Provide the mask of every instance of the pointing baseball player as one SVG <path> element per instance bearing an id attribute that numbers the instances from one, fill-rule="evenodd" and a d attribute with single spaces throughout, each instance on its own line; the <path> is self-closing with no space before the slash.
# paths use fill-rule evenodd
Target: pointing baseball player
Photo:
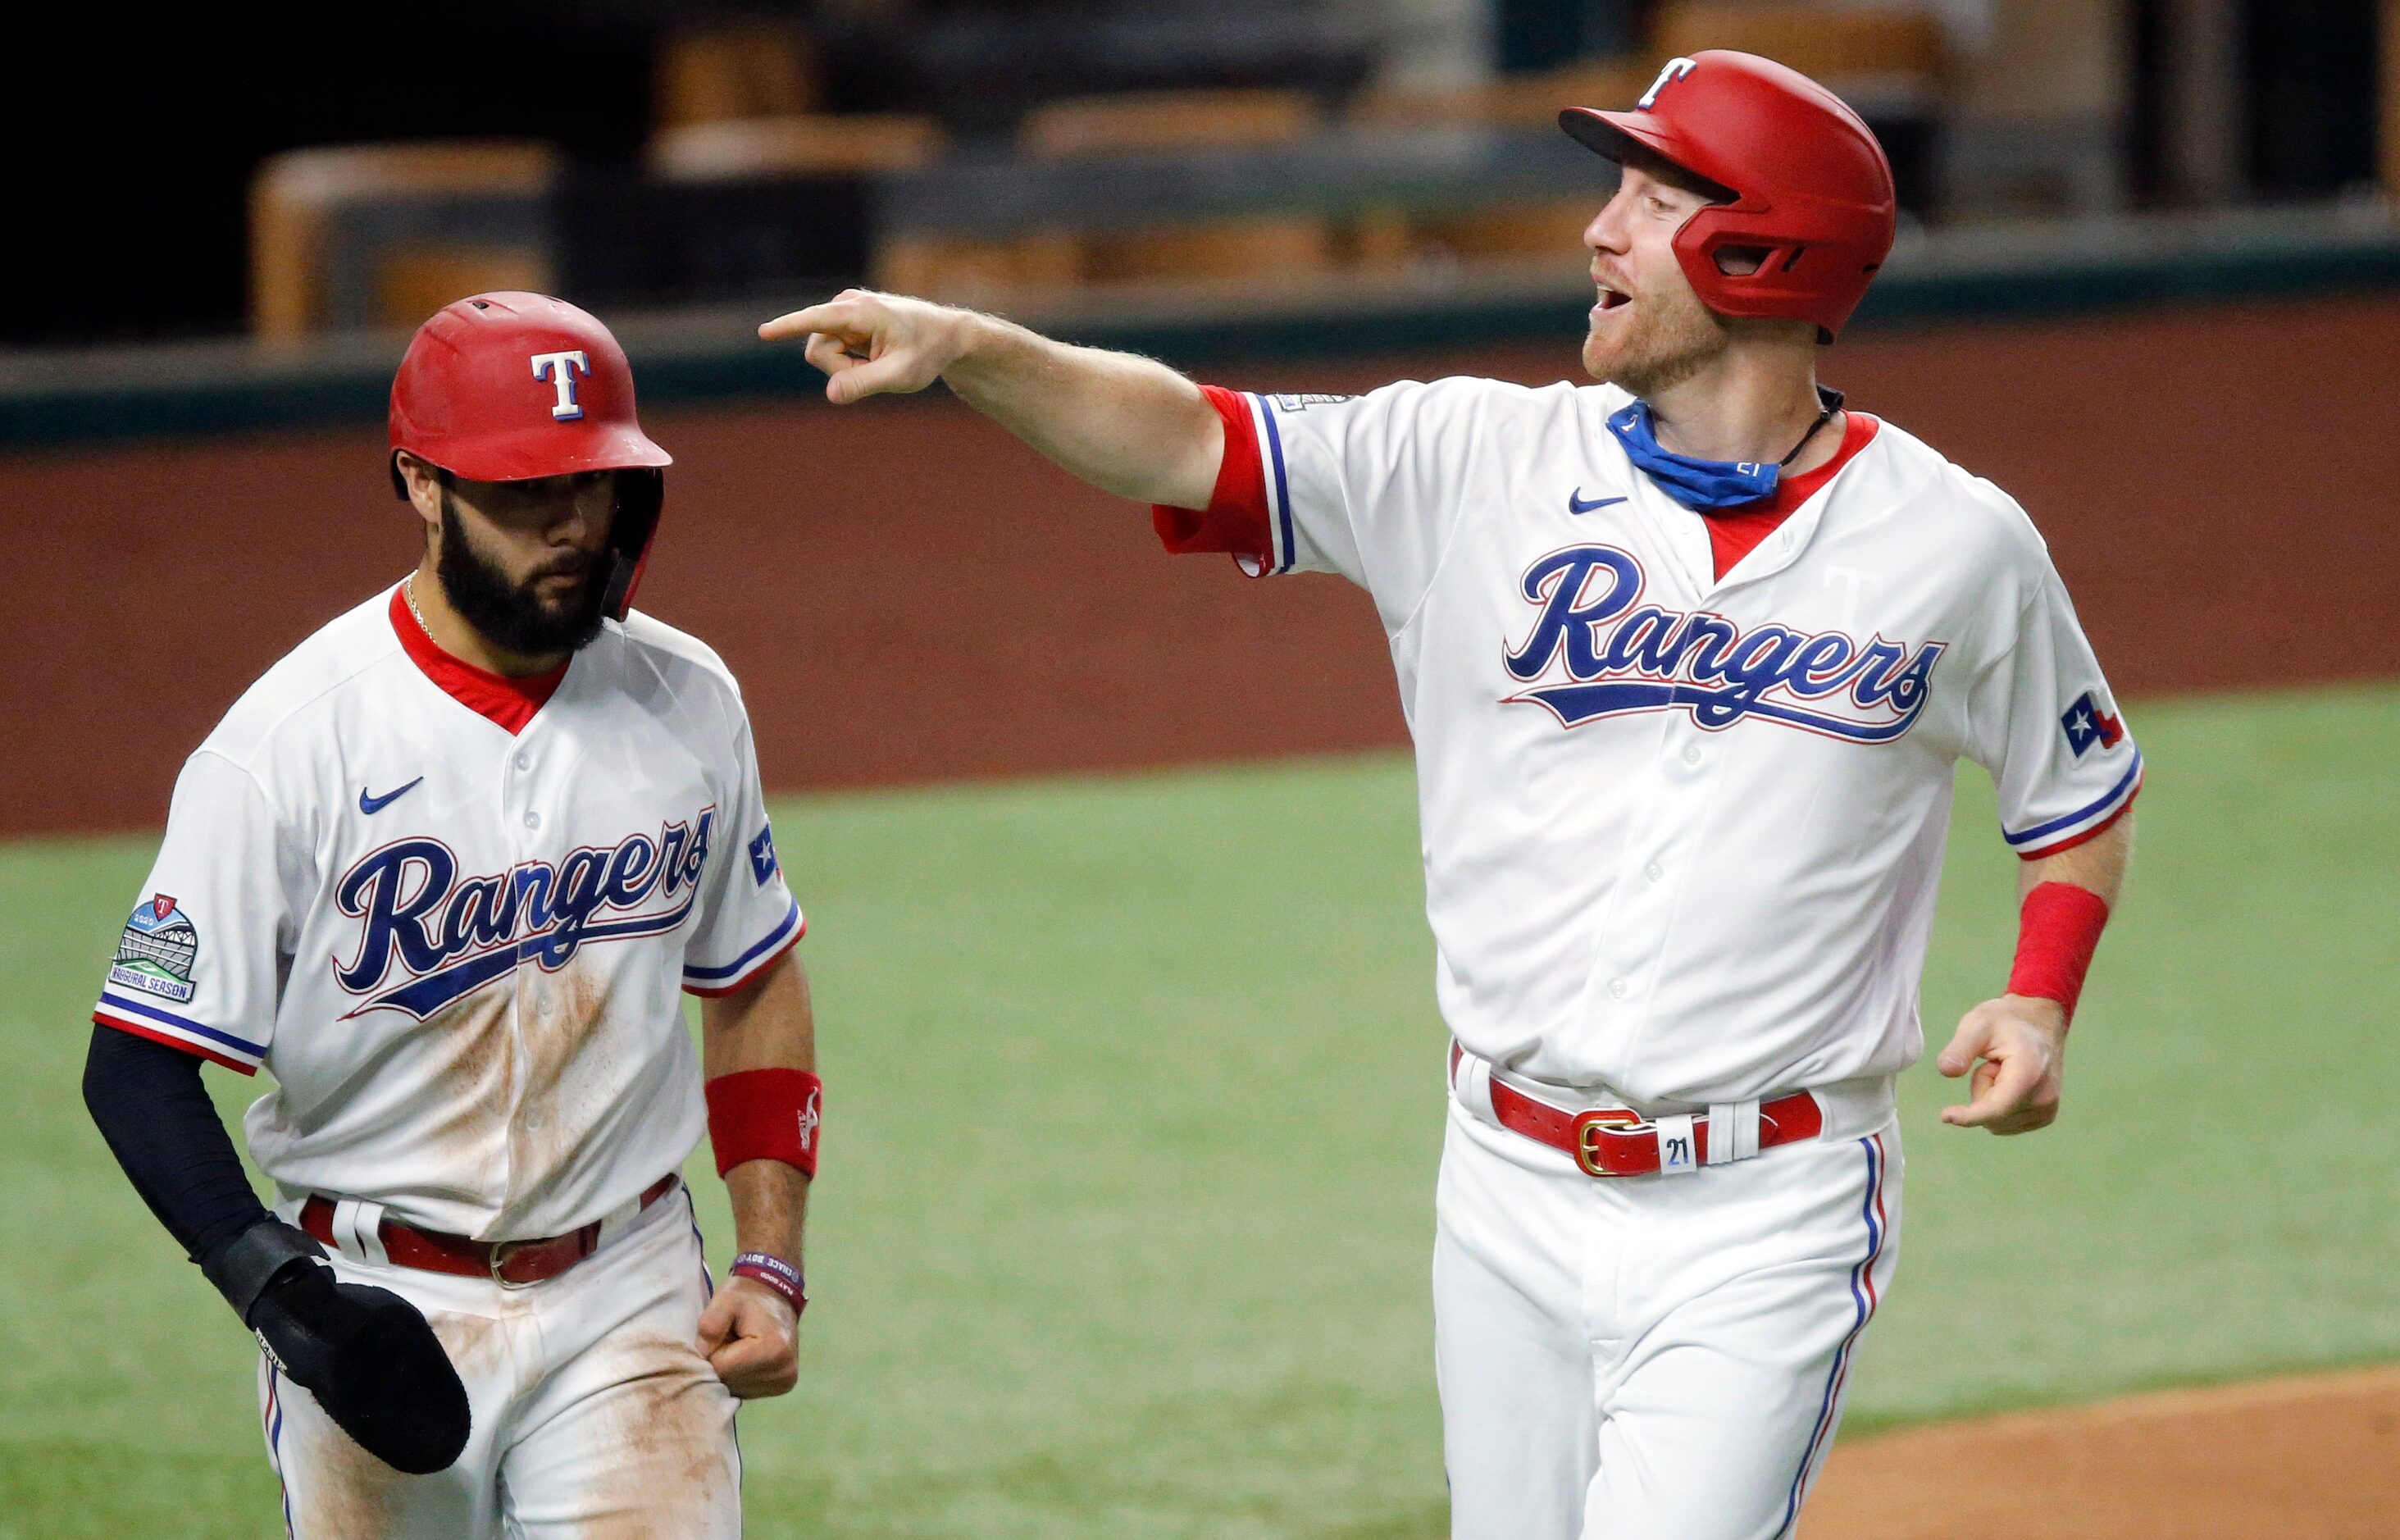
<path id="1" fill-rule="evenodd" d="M 640 430 L 626 357 L 597 320 L 554 298 L 502 292 L 454 303 L 416 333 L 390 395 L 391 480 L 425 527 L 424 558 L 406 579 L 322 628 L 257 681 L 184 765 L 159 854 L 101 993 L 85 1082 L 88 1106 L 139 1192 L 260 1341 L 263 1424 L 291 1533 L 304 1540 L 738 1534 L 737 1398 L 782 1394 L 795 1383 L 803 1209 L 815 1159 L 819 1101 L 807 986 L 793 948 L 804 927 L 769 833 L 747 718 L 733 677 L 706 646 L 628 607 L 659 520 L 668 456 Z M 680 1167 L 706 1128 L 731 1196 L 740 1256 L 714 1298 Z M 203 1059 L 276 1080 L 245 1119 L 249 1150 L 276 1190 L 273 1213 L 261 1208 L 199 1080 Z M 695 1060 L 679 1002 L 702 995 L 703 1051 Z"/>
<path id="2" fill-rule="evenodd" d="M 1944 1121 L 2018 1134 L 2055 1117 L 2067 1020 L 2125 866 L 2141 765 L 2037 530 L 2007 495 L 1816 384 L 1815 359 L 1857 306 L 1892 242 L 1896 209 L 1888 161 L 1866 126 L 1830 92 L 1768 60 L 1715 50 L 1671 61 L 1631 111 L 1565 111 L 1565 130 L 1622 168 L 1618 186 L 1584 232 L 1597 293 L 1582 350 L 1595 386 L 1404 381 L 1359 397 L 1248 395 L 1194 384 L 1153 361 L 1059 345 L 997 320 L 907 298 L 852 292 L 762 327 L 767 337 L 804 337 L 838 403 L 941 380 L 1062 467 L 1106 490 L 1150 503 L 1168 551 L 1233 552 L 1248 572 L 1335 571 L 1369 590 L 1386 632 L 1416 752 L 1439 1002 L 1453 1036 L 1433 1281 L 1453 1534 L 1477 1540 L 1760 1540 L 1790 1534 L 1835 1430 L 1857 1344 L 1890 1279 L 1902 1206 L 1893 1078 L 1922 1051 L 1916 1000 L 1958 758 L 1990 770 L 2006 841 L 2024 858 L 2021 936 L 2007 991 L 1967 1015 L 1940 1060 L 1971 1093 Z"/>

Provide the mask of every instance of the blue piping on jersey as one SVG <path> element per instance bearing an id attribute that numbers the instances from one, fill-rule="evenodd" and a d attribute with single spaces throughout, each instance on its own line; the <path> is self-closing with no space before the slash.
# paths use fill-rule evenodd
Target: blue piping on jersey
<path id="1" fill-rule="evenodd" d="M 1838 1348 L 1828 1379 L 1815 1427 L 1789 1489 L 1784 1515 L 1775 1533 L 1775 1540 L 1783 1540 L 1796 1521 L 1811 1467 L 1830 1436 L 1835 1417 L 1840 1389 L 1851 1354 L 1875 1312 L 1867 1290 L 1873 1286 L 1869 1276 L 1883 1249 L 1884 1231 L 1877 1218 L 1887 1158 L 1874 1135 L 1858 1141 L 1867 1155 L 1869 1172 L 1861 1212 L 1868 1233 L 1867 1255 L 1851 1270 L 1849 1285 L 1856 1314 L 1854 1324 Z"/>
<path id="2" fill-rule="evenodd" d="M 688 964 L 682 969 L 686 980 L 712 982 L 733 976 L 786 935 L 798 920 L 800 912 L 797 900 L 793 898 L 784 917 L 768 934 L 743 953 L 733 962 L 721 966 L 700 966 Z"/>
<path id="3" fill-rule="evenodd" d="M 2063 831 L 2105 811 L 2131 789 L 2142 770 L 2142 756 L 2136 745 L 2133 763 L 2119 783 L 2102 797 L 2082 809 L 2020 833 L 2010 833 L 2003 828 L 2004 839 L 2012 846 L 2030 843 L 2049 835 Z"/>
<path id="4" fill-rule="evenodd" d="M 1263 395 L 1256 395 L 1264 425 L 1275 475 L 1277 526 L 1280 532 L 1284 558 L 1275 571 L 1289 572 L 1297 559 L 1286 468 L 1274 410 Z"/>
<path id="5" fill-rule="evenodd" d="M 267 1050 L 266 1044 L 254 1043 L 160 1009 L 103 990 L 100 997 L 102 1004 L 107 1008 L 150 1017 L 177 1029 L 230 1047 L 254 1059 L 262 1057 Z"/>

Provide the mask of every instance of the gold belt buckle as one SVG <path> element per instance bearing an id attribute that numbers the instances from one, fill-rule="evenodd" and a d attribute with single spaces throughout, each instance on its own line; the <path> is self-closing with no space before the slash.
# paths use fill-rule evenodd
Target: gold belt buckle
<path id="1" fill-rule="evenodd" d="M 528 1246 L 539 1244 L 536 1242 L 513 1241 L 510 1242 L 492 1243 L 488 1258 L 489 1275 L 494 1283 L 504 1289 L 513 1289 L 530 1287 L 534 1279 L 522 1282 L 510 1279 L 502 1274 L 508 1261 L 515 1254 Z"/>
<path id="2" fill-rule="evenodd" d="M 1609 1170 L 1601 1163 L 1603 1134 L 1633 1131 L 1643 1125 L 1641 1117 L 1630 1109 L 1610 1108 L 1590 1110 L 1578 1114 L 1574 1124 L 1575 1142 L 1574 1154 L 1579 1167 L 1589 1176 L 1604 1179 L 1616 1178 L 1618 1174 Z"/>

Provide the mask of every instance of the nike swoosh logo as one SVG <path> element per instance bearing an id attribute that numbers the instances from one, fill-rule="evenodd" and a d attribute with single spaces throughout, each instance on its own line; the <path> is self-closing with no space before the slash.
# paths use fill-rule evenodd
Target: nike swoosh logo
<path id="1" fill-rule="evenodd" d="M 1580 497 L 1580 489 L 1578 485 L 1567 499 L 1570 514 L 1580 515 L 1605 507 L 1629 500 L 1625 496 L 1591 499 L 1588 501 Z"/>
<path id="2" fill-rule="evenodd" d="M 362 814 L 373 815 L 402 797 L 420 784 L 425 777 L 421 776 L 380 797 L 373 796 L 362 785 L 358 807 Z"/>

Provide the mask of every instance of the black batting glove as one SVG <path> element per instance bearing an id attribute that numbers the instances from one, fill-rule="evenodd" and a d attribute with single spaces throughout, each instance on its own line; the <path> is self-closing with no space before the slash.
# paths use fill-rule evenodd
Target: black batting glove
<path id="1" fill-rule="evenodd" d="M 462 1383 L 427 1319 L 414 1305 L 388 1288 L 338 1282 L 313 1236 L 271 1219 L 249 1229 L 201 1265 L 288 1378 L 311 1392 L 329 1417 L 367 1451 L 404 1474 L 424 1475 L 445 1469 L 457 1459 L 471 1430 L 471 1416 Z"/>

